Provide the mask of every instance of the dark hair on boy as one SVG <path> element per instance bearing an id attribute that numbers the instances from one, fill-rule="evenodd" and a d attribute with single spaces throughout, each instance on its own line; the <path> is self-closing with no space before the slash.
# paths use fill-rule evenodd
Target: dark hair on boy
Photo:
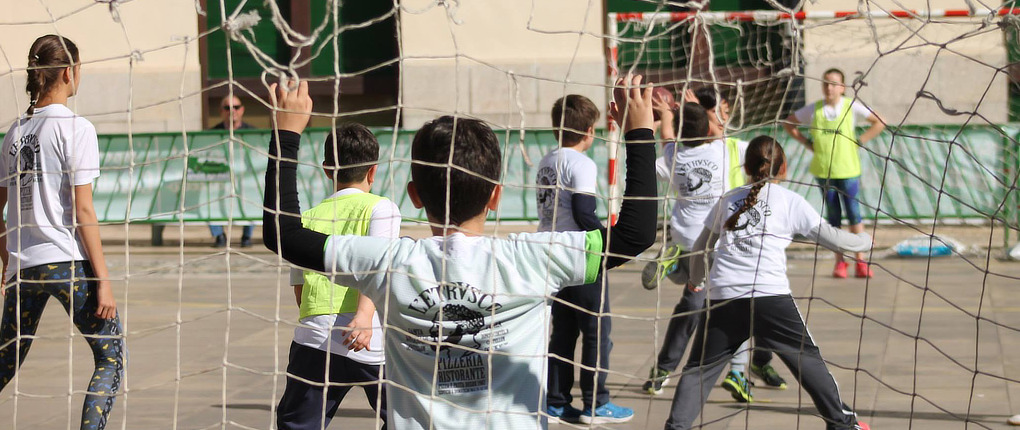
<path id="1" fill-rule="evenodd" d="M 717 94 L 714 87 L 710 86 L 702 87 L 693 92 L 698 101 L 698 104 L 707 110 L 711 110 L 715 108 L 717 104 Z"/>
<path id="2" fill-rule="evenodd" d="M 833 73 L 838 74 L 840 77 L 839 83 L 845 84 L 845 76 L 842 70 L 841 70 L 837 68 L 829 68 L 822 74 L 823 78 L 828 75 Z"/>
<path id="3" fill-rule="evenodd" d="M 556 129 L 557 137 L 562 147 L 571 147 L 581 142 L 586 136 L 587 130 L 595 125 L 598 120 L 600 114 L 599 110 L 591 100 L 581 95 L 572 94 L 559 98 L 553 105 L 551 114 L 553 127 Z"/>
<path id="4" fill-rule="evenodd" d="M 364 180 L 369 169 L 379 161 L 379 144 L 373 133 L 366 126 L 356 123 L 344 123 L 335 128 L 332 133 L 327 135 L 324 146 L 323 167 L 332 170 L 332 177 L 336 184 L 347 184 L 356 183 Z"/>
<path id="5" fill-rule="evenodd" d="M 483 212 L 496 185 L 500 180 L 502 159 L 498 141 L 492 130 L 483 122 L 479 120 L 449 116 L 442 116 L 426 124 L 416 133 L 412 143 L 411 154 L 412 159 L 411 178 L 421 202 L 432 219 L 458 225 L 473 218 Z"/>
<path id="6" fill-rule="evenodd" d="M 761 135 L 751 140 L 746 151 L 744 169 L 753 184 L 748 194 L 742 203 L 741 207 L 728 218 L 725 224 L 727 231 L 735 229 L 740 216 L 756 204 L 759 192 L 769 180 L 780 175 L 786 164 L 785 152 L 775 139 L 766 135 Z"/>
<path id="7" fill-rule="evenodd" d="M 38 37 L 29 49 L 26 90 L 29 94 L 30 98 L 27 115 L 32 115 L 34 107 L 40 96 L 46 94 L 60 79 L 61 73 L 68 67 L 72 67 L 79 63 L 79 52 L 77 46 L 68 38 L 52 34 Z"/>
<path id="8" fill-rule="evenodd" d="M 689 103 L 685 103 L 680 115 L 677 118 L 676 128 L 680 130 L 680 138 L 683 145 L 692 147 L 701 145 L 710 141 L 709 132 L 709 122 L 707 110 L 699 104 Z"/>

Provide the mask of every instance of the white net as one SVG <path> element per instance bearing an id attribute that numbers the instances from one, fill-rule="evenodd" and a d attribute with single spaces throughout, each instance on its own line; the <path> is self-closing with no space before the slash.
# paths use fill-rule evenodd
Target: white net
<path id="1" fill-rule="evenodd" d="M 337 124 L 354 121 L 370 125 L 381 146 L 372 192 L 393 201 L 404 219 L 400 235 L 431 237 L 425 214 L 407 195 L 415 130 L 441 115 L 483 119 L 495 130 L 501 152 L 502 203 L 488 217 L 485 233 L 499 237 L 537 229 L 540 159 L 557 146 L 548 110 L 564 94 L 585 94 L 605 114 L 613 74 L 638 73 L 682 99 L 683 91 L 710 88 L 731 106 L 726 135 L 746 140 L 767 133 L 787 150 L 788 187 L 825 214 L 819 186 L 808 168 L 812 154 L 785 134 L 782 125 L 798 108 L 821 99 L 822 73 L 833 66 L 846 73 L 847 97 L 879 114 L 887 129 L 859 149 L 862 169 L 858 202 L 875 250 L 865 254 L 874 278 L 833 280 L 833 254 L 799 239 L 786 252 L 791 293 L 848 407 L 877 428 L 1003 428 L 1010 413 L 1019 411 L 1015 351 L 1020 323 L 1013 291 L 1020 269 L 1006 261 L 1017 236 L 1017 94 L 1018 24 L 1014 10 L 967 4 L 963 11 L 892 12 L 929 5 L 868 1 L 846 14 L 820 11 L 822 4 L 793 17 L 774 12 L 631 13 L 621 2 L 529 2 L 416 1 L 386 2 L 200 0 L 164 2 L 40 0 L 36 5 L 8 4 L 12 14 L 0 20 L 1 123 L 13 124 L 28 106 L 25 85 L 28 48 L 37 37 L 54 32 L 76 41 L 83 60 L 81 88 L 67 105 L 97 128 L 101 175 L 95 182 L 95 203 L 124 334 L 83 334 L 60 307 L 10 299 L 26 282 L 11 283 L 5 305 L 0 428 L 99 428 L 81 413 L 108 407 L 85 399 L 95 366 L 87 340 L 123 339 L 127 350 L 107 428 L 276 428 L 303 413 L 313 429 L 335 413 L 332 427 L 370 428 L 382 426 L 371 387 L 418 393 L 435 402 L 427 415 L 401 402 L 388 404 L 391 414 L 438 428 L 459 427 L 450 417 L 487 416 L 498 424 L 507 415 L 533 426 L 564 412 L 544 404 L 585 408 L 586 396 L 635 410 L 626 428 L 661 428 L 677 407 L 699 403 L 689 395 L 670 401 L 688 358 L 682 350 L 661 394 L 648 394 L 649 370 L 658 367 L 669 321 L 706 316 L 712 311 L 679 309 L 684 289 L 666 277 L 641 288 L 644 264 L 663 262 L 664 233 L 647 253 L 606 275 L 603 311 L 581 299 L 490 288 L 504 300 L 529 302 L 532 331 L 513 333 L 521 318 L 501 325 L 466 310 L 436 287 L 453 288 L 457 279 L 443 277 L 413 293 L 440 304 L 434 332 L 387 318 L 379 338 L 392 338 L 388 346 L 430 357 L 428 370 L 391 369 L 376 383 L 358 363 L 338 356 L 293 353 L 296 326 L 329 334 L 332 321 L 299 318 L 286 263 L 262 247 L 262 201 L 272 114 L 266 85 L 290 76 L 308 80 L 315 111 L 303 135 L 297 177 L 303 210 L 333 194 L 322 168 L 323 141 Z M 770 386 L 768 372 L 744 371 L 756 385 L 715 389 L 693 423 L 704 428 L 818 428 L 822 415 L 802 387 L 806 382 L 773 359 L 786 390 Z M 609 179 L 619 142 L 600 119 L 590 156 L 600 173 L 594 187 L 599 217 L 614 215 L 626 171 L 620 163 L 619 186 Z M 332 397 L 309 397 L 281 406 L 288 378 L 316 389 L 328 385 Z M 673 199 L 666 200 L 668 181 L 660 184 L 658 231 L 668 231 Z M 590 373 L 548 373 L 559 364 L 608 370 L 604 389 Z M 414 312 L 395 295 L 375 305 L 390 316 Z M 504 354 L 505 343 L 542 345 L 532 353 Z M 241 111 L 246 124 L 205 131 Z M 558 426 L 608 427 L 613 420 L 597 418 Z M 456 394 L 481 392 L 482 402 L 458 404 Z M 604 334 L 614 347 L 584 345 Z M 206 225 L 226 226 L 219 244 Z M 546 349 L 552 331 L 569 341 Z M 444 276 L 463 262 L 441 260 Z M 486 312 L 510 314 L 521 310 L 488 306 Z M 569 324 L 594 325 L 588 336 Z M 38 330 L 11 336 L 37 320 Z M 488 262 L 507 270 L 509 257 Z M 549 319 L 542 303 L 558 304 Z M 334 382 L 315 382 L 327 369 Z M 706 348 L 691 341 L 686 354 Z M 400 266 L 382 273 L 406 275 Z M 389 278 L 384 287 L 405 288 Z"/>

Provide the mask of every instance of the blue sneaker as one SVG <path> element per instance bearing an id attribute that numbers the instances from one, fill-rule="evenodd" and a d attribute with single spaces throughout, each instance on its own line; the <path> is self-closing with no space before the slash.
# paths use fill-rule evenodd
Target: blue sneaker
<path id="1" fill-rule="evenodd" d="M 546 412 L 549 417 L 551 422 L 561 421 L 569 423 L 577 423 L 579 422 L 582 411 L 569 404 L 565 406 L 547 406 Z"/>
<path id="2" fill-rule="evenodd" d="M 590 408 L 586 408 L 580 415 L 580 422 L 584 424 L 600 424 L 623 423 L 631 420 L 634 415 L 633 409 L 616 405 L 610 402 L 596 408 L 593 414 Z"/>

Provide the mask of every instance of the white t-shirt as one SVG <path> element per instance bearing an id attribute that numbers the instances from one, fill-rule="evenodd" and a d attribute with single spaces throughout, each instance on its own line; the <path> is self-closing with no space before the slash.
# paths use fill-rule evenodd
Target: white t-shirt
<path id="1" fill-rule="evenodd" d="M 337 327 L 348 327 L 356 313 L 325 314 L 309 316 L 300 320 L 301 326 L 296 327 L 293 341 L 299 344 L 346 357 L 358 362 L 371 365 L 380 365 L 385 363 L 382 325 L 376 311 L 372 318 L 372 336 L 367 350 L 353 351 L 343 344 L 343 340 L 349 332 L 332 328 Z M 398 207 L 390 199 L 384 199 L 375 205 L 372 212 L 367 236 L 396 239 L 399 235 L 401 215 Z M 304 283 L 303 270 L 291 268 L 290 279 L 291 285 L 300 285 Z M 364 193 L 358 188 L 345 188 L 328 197 L 330 199 L 352 194 Z"/>
<path id="2" fill-rule="evenodd" d="M 672 240 L 679 242 L 684 249 L 691 249 L 703 229 L 706 217 L 719 198 L 729 189 L 729 169 L 725 141 L 719 139 L 694 147 L 690 147 L 673 143 L 666 144 L 664 151 L 664 159 L 673 161 L 673 171 L 672 186 L 676 196 L 676 200 L 670 221 L 672 232 Z M 746 141 L 738 143 L 742 165 L 747 146 Z"/>
<path id="3" fill-rule="evenodd" d="M 751 187 L 746 186 L 735 189 L 720 200 L 705 220 L 705 227 L 721 236 L 716 246 L 708 284 L 710 300 L 718 300 L 791 294 L 787 274 L 786 250 L 795 235 L 809 236 L 825 222 L 817 211 L 801 196 L 779 185 L 769 183 L 759 191 L 757 204 L 741 215 L 734 230 L 726 230 L 724 226 L 730 215 L 740 208 Z"/>
<path id="4" fill-rule="evenodd" d="M 86 253 L 74 227 L 74 209 L 72 205 L 73 187 L 90 183 L 100 175 L 98 141 L 94 126 L 85 118 L 78 116 L 64 105 L 52 104 L 35 110 L 32 117 L 19 119 L 10 128 L 4 138 L 0 169 L 5 178 L 0 183 L 8 191 L 7 248 L 10 254 L 10 261 L 5 277 L 9 279 L 19 270 L 44 264 L 86 259 Z"/>
<path id="5" fill-rule="evenodd" d="M 543 157 L 538 166 L 537 181 L 539 188 L 536 192 L 540 224 L 538 231 L 581 231 L 574 219 L 571 198 L 574 193 L 579 193 L 595 195 L 597 183 L 597 167 L 594 161 L 582 153 L 570 148 L 557 148 Z"/>
<path id="6" fill-rule="evenodd" d="M 795 111 L 794 115 L 799 124 L 807 125 L 811 124 L 815 110 L 816 103 L 810 103 Z M 859 100 L 854 100 L 851 106 L 855 123 L 864 120 L 872 115 L 872 111 L 868 108 Z M 823 104 L 822 112 L 826 119 L 830 120 L 836 120 L 838 115 L 842 111 L 845 98 L 840 98 L 835 107 Z"/>
<path id="7" fill-rule="evenodd" d="M 507 429 L 546 428 L 547 422 L 538 412 L 544 407 L 549 315 L 547 302 L 562 286 L 592 283 L 599 269 L 602 235 L 597 232 L 553 232 L 513 234 L 504 239 L 456 234 L 419 240 L 404 238 L 397 240 L 352 236 L 331 236 L 326 243 L 324 267 L 335 272 L 334 282 L 359 289 L 374 301 L 386 324 L 386 374 L 394 382 L 388 388 L 388 426 L 399 429 Z"/>

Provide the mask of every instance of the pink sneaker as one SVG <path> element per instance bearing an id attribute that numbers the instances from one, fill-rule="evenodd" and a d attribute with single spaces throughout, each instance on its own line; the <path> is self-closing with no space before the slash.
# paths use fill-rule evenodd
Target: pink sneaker
<path id="1" fill-rule="evenodd" d="M 873 273 L 869 265 L 862 261 L 857 261 L 855 267 L 855 277 L 860 278 L 873 278 Z"/>
<path id="2" fill-rule="evenodd" d="M 847 278 L 848 274 L 848 265 L 845 261 L 841 260 L 836 262 L 832 275 L 835 278 L 841 278 L 839 279 Z"/>
<path id="3" fill-rule="evenodd" d="M 870 430 L 870 426 L 862 421 L 858 421 L 856 425 L 855 430 Z"/>

